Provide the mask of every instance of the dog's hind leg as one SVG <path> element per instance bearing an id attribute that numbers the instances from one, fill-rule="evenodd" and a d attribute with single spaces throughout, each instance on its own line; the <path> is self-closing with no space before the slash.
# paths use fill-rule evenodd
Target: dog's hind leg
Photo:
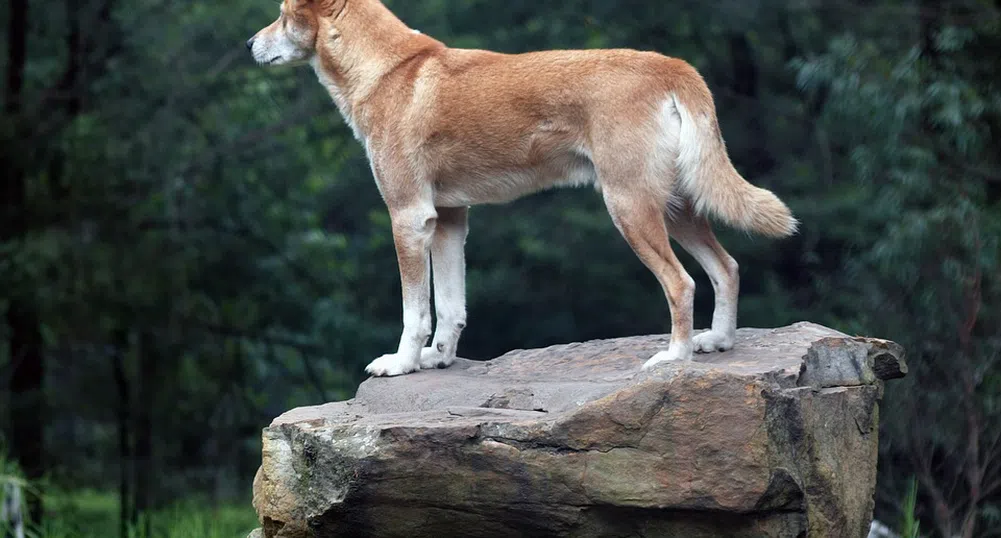
<path id="1" fill-rule="evenodd" d="M 710 278 L 714 289 L 715 301 L 711 329 L 693 337 L 694 352 L 726 351 L 733 347 L 735 338 L 739 289 L 738 264 L 726 251 L 717 239 L 707 218 L 694 214 L 689 207 L 685 210 L 676 212 L 668 217 L 668 228 L 673 238 L 695 258 Z"/>
<path id="2" fill-rule="evenodd" d="M 664 217 L 665 205 L 658 196 L 651 196 L 645 189 L 637 188 L 637 182 L 630 185 L 619 178 L 606 177 L 602 182 L 602 193 L 613 222 L 639 258 L 654 274 L 662 286 L 669 303 L 671 318 L 671 339 L 669 349 L 656 354 L 643 365 L 644 369 L 666 360 L 690 360 L 692 355 L 692 314 L 694 290 L 694 281 L 686 271 L 672 250 Z"/>
<path id="3" fill-rule="evenodd" d="M 465 269 L 464 246 L 468 231 L 468 208 L 437 208 L 438 217 L 431 248 L 436 316 L 436 328 L 431 347 L 422 349 L 420 362 L 421 368 L 432 368 L 447 367 L 455 360 L 458 341 L 466 322 L 465 287 Z"/>

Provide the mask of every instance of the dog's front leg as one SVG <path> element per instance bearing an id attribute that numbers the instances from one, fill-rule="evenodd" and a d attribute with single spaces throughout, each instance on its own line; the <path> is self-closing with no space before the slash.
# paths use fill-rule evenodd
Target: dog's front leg
<path id="1" fill-rule="evenodd" d="M 397 352 L 380 357 L 366 367 L 367 372 L 376 376 L 393 376 L 406 374 L 420 369 L 421 351 L 431 333 L 429 252 L 436 225 L 437 215 L 432 203 L 417 203 L 401 208 L 390 207 L 393 232 L 401 276 L 403 307 L 403 330 Z"/>

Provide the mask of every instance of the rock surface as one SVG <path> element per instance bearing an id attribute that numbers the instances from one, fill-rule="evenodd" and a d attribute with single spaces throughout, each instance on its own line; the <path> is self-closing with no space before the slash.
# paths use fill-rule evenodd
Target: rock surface
<path id="1" fill-rule="evenodd" d="M 644 373 L 639 366 L 655 352 L 667 348 L 668 336 L 634 337 L 512 352 L 488 362 L 459 361 L 450 368 L 364 381 L 353 400 L 293 410 L 277 418 L 263 433 L 263 460 L 254 482 L 254 502 L 265 538 L 345 537 L 681 536 L 865 537 L 871 519 L 876 472 L 878 416 L 883 381 L 906 374 L 902 348 L 892 342 L 848 336 L 814 324 L 802 323 L 779 329 L 740 329 L 734 351 L 697 356 L 694 362 L 664 364 Z"/>

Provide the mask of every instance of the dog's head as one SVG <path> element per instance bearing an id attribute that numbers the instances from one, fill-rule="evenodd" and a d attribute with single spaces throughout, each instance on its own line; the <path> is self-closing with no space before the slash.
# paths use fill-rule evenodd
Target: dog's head
<path id="1" fill-rule="evenodd" d="M 261 30 L 247 41 L 247 45 L 258 64 L 279 65 L 308 61 L 315 55 L 317 44 L 317 38 L 321 24 L 321 18 L 335 18 L 344 8 L 347 0 L 283 0 L 277 20 Z"/>

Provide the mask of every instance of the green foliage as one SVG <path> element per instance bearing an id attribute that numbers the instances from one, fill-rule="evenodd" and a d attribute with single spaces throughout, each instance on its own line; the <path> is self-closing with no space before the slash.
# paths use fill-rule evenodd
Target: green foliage
<path id="1" fill-rule="evenodd" d="M 193 497 L 171 505 L 147 515 L 150 522 L 148 535 L 143 524 L 128 526 L 126 538 L 244 538 L 258 523 L 255 514 L 247 501 L 236 505 L 212 506 Z M 51 487 L 42 492 L 47 509 L 47 518 L 40 524 L 36 522 L 27 522 L 26 534 L 30 538 L 102 538 L 116 535 L 118 531 L 117 515 L 119 507 L 116 497 L 108 493 L 92 490 L 61 491 Z M 40 491 L 39 485 L 25 480 L 16 463 L 0 453 L 0 505 L 4 502 L 4 484 L 14 484 L 26 491 Z M 0 521 L 0 535 L 4 535 L 4 524 Z"/>
<path id="2" fill-rule="evenodd" d="M 54 483 L 109 490 L 155 469 L 149 508 L 154 534 L 168 536 L 167 521 L 196 526 L 224 518 L 169 505 L 192 492 L 242 502 L 259 459 L 259 429 L 286 408 L 349 397 L 362 378 L 364 364 L 395 346 L 400 326 L 400 289 L 389 223 L 361 149 L 309 70 L 253 66 L 241 43 L 276 15 L 275 2 L 218 3 L 148 0 L 92 0 L 39 7 L 30 3 L 24 96 L 17 113 L 0 114 L 0 157 L 6 170 L 24 170 L 26 226 L 16 234 L 0 229 L 0 313 L 17 300 L 35 308 L 45 340 L 48 464 Z M 807 318 L 852 333 L 896 339 L 908 349 L 912 375 L 891 385 L 883 404 L 877 515 L 886 521 L 913 516 L 941 534 L 955 533 L 969 510 L 978 532 L 999 526 L 1001 507 L 996 489 L 972 498 L 963 478 L 975 461 L 989 487 L 1000 475 L 996 441 L 1001 428 L 1001 307 L 1001 160 L 996 149 L 1001 132 L 1001 99 L 995 73 L 1001 47 L 998 7 L 983 1 L 826 3 L 814 10 L 799 2 L 584 2 L 389 1 L 405 22 L 452 45 L 515 52 L 547 48 L 632 47 L 683 57 L 700 69 L 714 92 L 729 153 L 744 176 L 785 199 L 804 225 L 799 236 L 776 243 L 721 230 L 721 239 L 741 265 L 740 326 L 777 326 Z M 473 208 L 468 249 L 469 326 L 459 347 L 462 356 L 485 359 L 516 347 L 668 331 L 668 309 L 658 285 L 617 234 L 597 195 L 588 190 L 540 194 L 505 206 Z M 77 494 L 48 521 L 102 519 L 104 536 L 116 533 L 109 497 Z M 681 255 L 697 283 L 695 326 L 708 326 L 713 302 L 710 283 L 689 257 Z M 0 17 L 0 62 L 9 62 L 7 10 Z M 6 387 L 14 361 L 0 344 L 0 385 Z M 136 451 L 147 434 L 155 443 L 150 462 L 138 462 Z M 952 508 L 957 521 L 942 521 L 932 508 L 940 500 Z M 187 530 L 234 534 L 237 525 Z M 0 322 L 0 343 L 13 339 L 8 326 Z M 9 406 L 0 405 L 0 425 L 7 429 Z"/>
<path id="3" fill-rule="evenodd" d="M 928 499 L 949 508 L 931 513 L 942 536 L 988 528 L 988 514 L 997 512 L 997 478 L 1001 473 L 998 449 L 1001 413 L 997 405 L 996 367 L 1001 354 L 1001 207 L 996 151 L 992 139 L 1001 117 L 1001 94 L 995 85 L 968 71 L 973 42 L 997 38 L 996 24 L 961 28 L 946 25 L 933 35 L 933 50 L 902 42 L 894 49 L 849 35 L 836 38 L 825 55 L 797 63 L 799 85 L 809 93 L 825 92 L 826 104 L 821 121 L 844 145 L 844 163 L 871 197 L 859 208 L 870 226 L 867 234 L 858 228 L 852 256 L 845 259 L 843 278 L 835 281 L 852 303 L 861 330 L 896 340 L 907 348 L 912 369 L 907 380 L 889 387 L 883 421 L 886 442 L 882 444 L 881 487 L 899 490 L 904 487 L 901 477 L 917 471 Z"/>

